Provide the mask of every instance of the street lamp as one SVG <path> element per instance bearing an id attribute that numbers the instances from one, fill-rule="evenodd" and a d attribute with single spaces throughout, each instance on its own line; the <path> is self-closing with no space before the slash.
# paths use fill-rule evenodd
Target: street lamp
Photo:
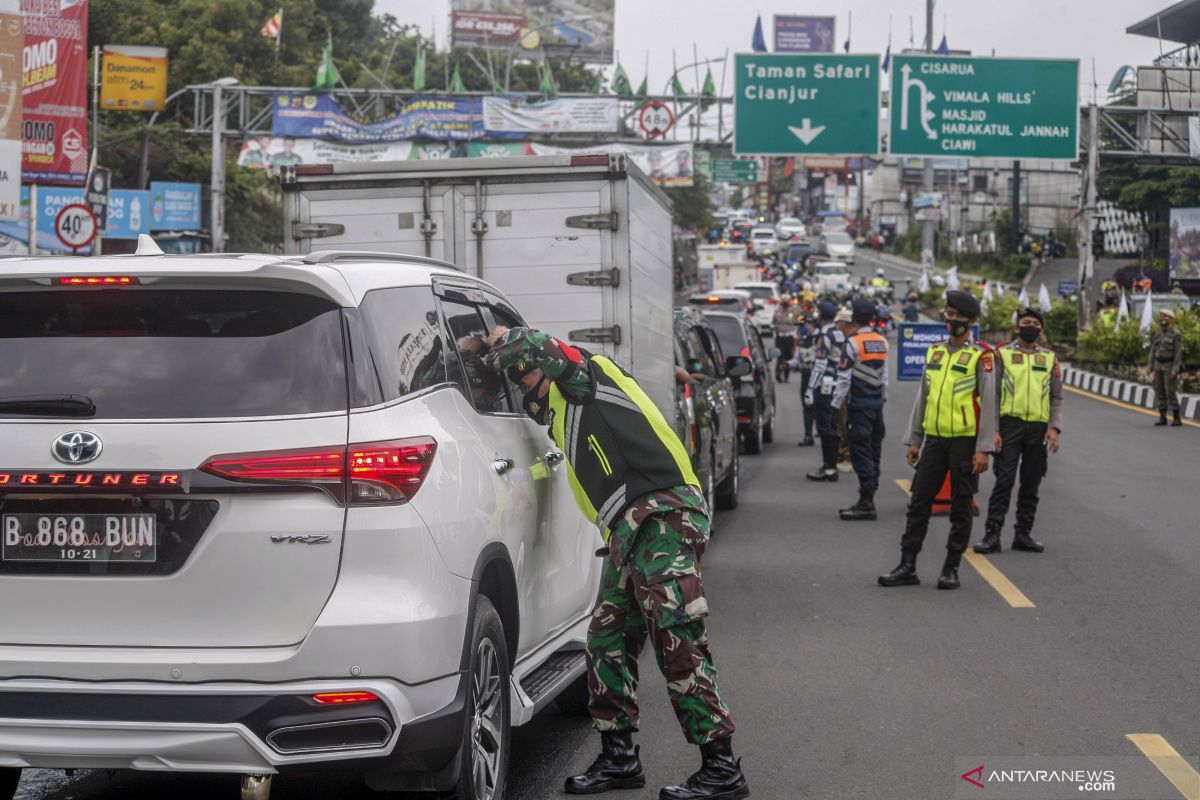
<path id="1" fill-rule="evenodd" d="M 588 16 L 576 17 L 555 21 L 526 31 L 517 38 L 509 48 L 506 60 L 505 77 L 504 87 L 506 92 L 510 91 L 511 75 L 511 71 L 513 56 L 518 46 L 531 34 L 550 29 L 563 22 L 578 23 L 589 22 L 593 16 Z"/>
<path id="2" fill-rule="evenodd" d="M 213 103 L 212 124 L 212 154 L 210 200 L 210 230 L 212 253 L 224 252 L 224 238 L 225 165 L 223 144 L 224 126 L 224 111 L 223 88 L 238 85 L 239 79 L 231 77 L 225 77 L 211 82 Z"/>

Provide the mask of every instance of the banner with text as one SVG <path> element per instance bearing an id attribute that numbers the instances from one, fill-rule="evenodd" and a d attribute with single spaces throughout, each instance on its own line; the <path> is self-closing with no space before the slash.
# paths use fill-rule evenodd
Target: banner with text
<path id="1" fill-rule="evenodd" d="M 20 197 L 22 154 L 21 132 L 22 124 L 22 102 L 21 77 L 23 56 L 23 23 L 19 0 L 3 0 L 0 4 L 0 220 L 16 220 L 20 218 Z"/>
<path id="2" fill-rule="evenodd" d="M 618 101 L 617 97 L 563 98 L 536 103 L 527 103 L 523 97 L 484 97 L 482 107 L 485 129 L 490 132 L 548 133 L 615 133 L 618 129 Z"/>
<path id="3" fill-rule="evenodd" d="M 167 93 L 167 49 L 162 47 L 106 45 L 103 51 L 101 89 L 101 107 L 107 109 L 155 112 L 164 108 Z"/>
<path id="4" fill-rule="evenodd" d="M 774 53 L 833 53 L 835 48 L 835 37 L 836 17 L 809 16 L 774 15 Z"/>
<path id="5" fill-rule="evenodd" d="M 150 230 L 172 230 L 177 231 L 200 230 L 202 226 L 202 188 L 200 183 L 170 182 L 152 181 L 150 186 L 151 204 Z"/>
<path id="6" fill-rule="evenodd" d="M 24 50 L 22 79 L 23 93 L 23 179 L 27 182 L 81 184 L 85 181 L 88 163 L 87 130 L 87 108 L 88 62 L 87 39 L 88 0 L 22 0 L 24 15 Z"/>
<path id="7" fill-rule="evenodd" d="M 897 378 L 902 381 L 920 380 L 923 376 L 928 349 L 934 345 L 945 342 L 948 338 L 947 325 L 939 323 L 901 323 L 898 328 L 897 339 Z M 980 331 L 977 326 L 973 328 L 972 337 L 977 340 Z"/>
<path id="8" fill-rule="evenodd" d="M 408 99 L 398 111 L 383 119 L 365 123 L 354 118 L 329 94 L 280 92 L 275 95 L 272 118 L 272 133 L 277 137 L 318 138 L 356 144 L 391 142 L 419 138 L 442 140 L 466 140 L 483 138 L 485 134 L 481 98 L 417 97 Z M 490 134 L 499 138 L 512 138 L 501 134 Z"/>
<path id="9" fill-rule="evenodd" d="M 586 153 L 626 153 L 634 163 L 658 185 L 665 187 L 681 187 L 694 185 L 694 153 L 692 144 L 653 146 L 643 146 L 619 143 L 579 148 L 570 148 L 531 142 L 528 147 L 532 155 L 572 155 Z"/>
<path id="10" fill-rule="evenodd" d="M 523 0 L 451 0 L 451 42 L 453 47 L 485 47 L 506 50 L 518 44 L 528 50 L 545 51 L 548 55 L 567 57 L 590 63 L 612 63 L 614 47 L 614 0 Z"/>
<path id="11" fill-rule="evenodd" d="M 42 185 L 38 187 L 38 207 L 36 217 L 36 242 L 39 253 L 69 253 L 73 252 L 59 240 L 55 230 L 55 223 L 59 212 L 67 205 L 84 204 L 84 189 Z M 0 255 L 28 254 L 29 213 L 29 186 L 22 186 L 20 196 L 21 216 L 19 220 L 0 223 Z M 89 245 L 74 252 L 79 255 L 88 255 L 92 249 Z"/>
<path id="12" fill-rule="evenodd" d="M 411 141 L 382 142 L 374 144 L 348 144 L 317 139 L 263 136 L 249 136 L 244 139 L 238 158 L 238 166 L 261 169 L 267 169 L 296 164 L 329 163 L 357 163 L 402 160 L 409 160 L 413 146 Z"/>

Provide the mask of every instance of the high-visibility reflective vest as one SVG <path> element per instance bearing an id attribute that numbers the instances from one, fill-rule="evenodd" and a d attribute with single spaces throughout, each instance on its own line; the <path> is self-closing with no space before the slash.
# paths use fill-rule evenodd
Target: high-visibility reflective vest
<path id="1" fill-rule="evenodd" d="M 588 403 L 569 402 L 553 382 L 549 392 L 551 438 L 566 456 L 569 482 L 577 504 L 587 519 L 595 521 L 607 542 L 612 529 L 629 503 L 646 494 L 687 484 L 700 490 L 699 482 L 683 445 L 660 411 L 635 381 L 616 364 L 603 356 L 590 355 L 588 368 L 595 387 L 595 397 Z"/>
<path id="2" fill-rule="evenodd" d="M 885 338 L 874 332 L 859 332 L 849 339 L 855 346 L 857 357 L 851 369 L 851 380 L 849 398 L 849 407 L 867 410 L 882 410 L 885 400 L 885 392 L 888 346 Z"/>
<path id="3" fill-rule="evenodd" d="M 1048 423 L 1050 419 L 1050 404 L 1051 382 L 1055 369 L 1055 352 L 1039 348 L 1031 354 L 1015 346 L 1005 345 L 998 350 L 1003 366 L 1000 415 L 1018 418 L 1030 422 Z"/>
<path id="4" fill-rule="evenodd" d="M 923 421 L 924 435 L 944 438 L 976 436 L 978 427 L 976 399 L 977 389 L 977 365 L 984 352 L 981 347 L 968 343 L 952 354 L 946 344 L 934 345 L 928 349 L 924 373 L 927 390 Z"/>

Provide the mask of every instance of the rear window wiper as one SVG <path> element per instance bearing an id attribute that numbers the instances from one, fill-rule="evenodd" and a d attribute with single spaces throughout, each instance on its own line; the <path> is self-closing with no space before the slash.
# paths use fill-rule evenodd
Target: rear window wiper
<path id="1" fill-rule="evenodd" d="M 91 417 L 95 415 L 96 409 L 93 399 L 85 395 L 71 394 L 49 394 L 18 397 L 0 397 L 0 414 L 21 415 L 35 415 L 78 417 Z"/>

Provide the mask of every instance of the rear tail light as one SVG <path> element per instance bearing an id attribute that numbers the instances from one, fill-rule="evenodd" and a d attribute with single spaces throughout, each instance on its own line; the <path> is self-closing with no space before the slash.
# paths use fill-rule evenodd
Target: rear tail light
<path id="1" fill-rule="evenodd" d="M 341 705 L 376 701 L 380 699 L 376 694 L 366 691 L 347 691 L 345 692 L 337 692 L 317 693 L 312 696 L 313 701 L 320 705 Z"/>
<path id="2" fill-rule="evenodd" d="M 746 346 L 741 349 L 739 354 L 743 357 L 750 358 L 751 354 L 748 346 Z"/>
<path id="3" fill-rule="evenodd" d="M 410 501 L 419 489 L 430 468 L 437 446 L 435 440 L 428 436 L 400 440 L 354 444 L 345 446 L 213 456 L 200 466 L 201 470 L 228 480 L 317 487 L 324 490 L 343 505 L 349 497 L 349 505 L 397 504 Z"/>
<path id="4" fill-rule="evenodd" d="M 58 286 L 111 286 L 134 285 L 141 283 L 137 277 L 129 276 L 65 276 L 54 279 Z"/>

